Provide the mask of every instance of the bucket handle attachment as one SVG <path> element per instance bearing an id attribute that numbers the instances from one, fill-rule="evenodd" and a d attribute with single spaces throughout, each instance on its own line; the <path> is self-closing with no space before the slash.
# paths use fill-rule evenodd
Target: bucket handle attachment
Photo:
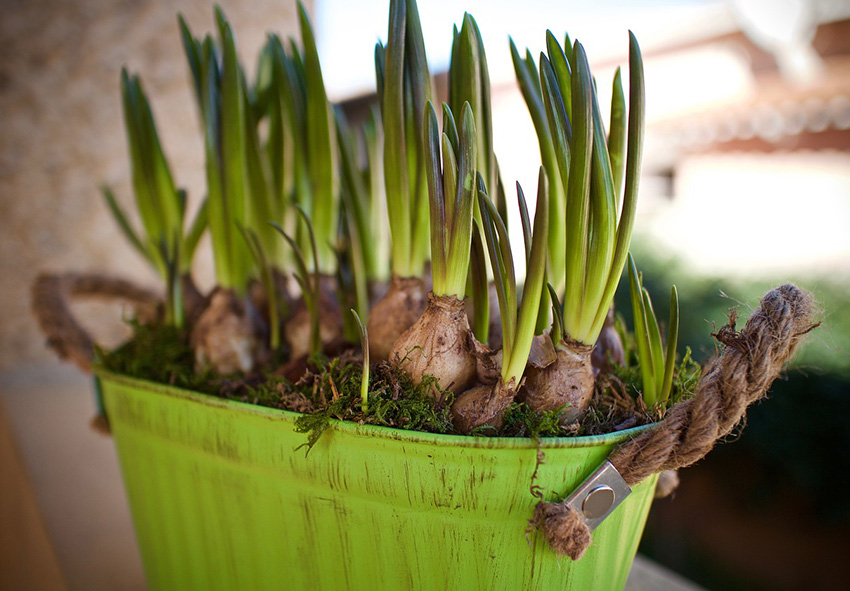
<path id="1" fill-rule="evenodd" d="M 765 396 L 770 386 L 796 351 L 804 336 L 821 324 L 814 319 L 819 312 L 811 295 L 790 283 L 769 291 L 739 333 L 735 328 L 735 314 L 714 336 L 724 347 L 722 354 L 711 363 L 703 375 L 693 397 L 676 403 L 657 426 L 618 446 L 603 465 L 591 478 L 601 472 L 611 477 L 612 472 L 604 466 L 608 463 L 628 487 L 634 486 L 654 473 L 677 469 L 691 465 L 704 457 L 720 439 L 728 435 L 740 421 L 749 405 Z M 592 541 L 591 531 L 599 523 L 588 520 L 583 510 L 580 492 L 586 488 L 587 480 L 563 501 L 558 503 L 539 501 L 530 524 L 541 530 L 556 552 L 578 561 Z"/>
<path id="2" fill-rule="evenodd" d="M 47 343 L 61 359 L 69 360 L 86 373 L 90 373 L 94 354 L 94 340 L 86 329 L 81 325 L 72 312 L 71 302 L 76 299 L 122 300 L 135 305 L 141 317 L 156 315 L 162 301 L 158 295 L 151 291 L 124 280 L 96 274 L 65 273 L 61 274 L 40 274 L 32 285 L 32 308 L 42 331 L 47 337 Z"/>
<path id="3" fill-rule="evenodd" d="M 571 493 L 563 502 L 569 508 L 581 514 L 590 533 L 599 525 L 622 503 L 632 490 L 614 466 L 606 459 L 602 464 Z"/>

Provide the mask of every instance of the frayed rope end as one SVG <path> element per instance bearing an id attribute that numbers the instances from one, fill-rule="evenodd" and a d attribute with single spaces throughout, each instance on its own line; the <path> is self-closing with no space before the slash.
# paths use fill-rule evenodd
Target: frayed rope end
<path id="1" fill-rule="evenodd" d="M 592 537 L 589 529 L 582 516 L 565 504 L 540 501 L 535 507 L 533 516 L 529 523 L 532 528 L 540 530 L 545 536 L 556 553 L 567 556 L 576 562 L 582 557 L 592 541 Z"/>

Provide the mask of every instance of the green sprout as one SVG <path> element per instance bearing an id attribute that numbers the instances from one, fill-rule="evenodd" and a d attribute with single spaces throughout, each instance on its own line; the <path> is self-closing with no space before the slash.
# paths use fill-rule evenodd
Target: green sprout
<path id="1" fill-rule="evenodd" d="M 336 265 L 334 249 L 339 213 L 339 185 L 336 143 L 331 107 L 326 96 L 313 33 L 305 10 L 299 3 L 299 21 L 303 43 L 303 55 L 291 39 L 288 53 L 278 36 L 270 36 L 261 54 L 257 83 L 249 88 L 237 59 L 232 30 L 221 9 L 216 7 L 216 19 L 220 40 L 218 45 L 209 34 L 202 40 L 194 37 L 182 17 L 179 22 L 185 51 L 194 83 L 204 127 L 208 191 L 210 202 L 210 227 L 218 284 L 243 292 L 249 278 L 251 257 L 245 242 L 236 238 L 235 225 L 250 228 L 256 233 L 273 268 L 280 270 L 287 268 L 290 262 L 268 221 L 279 223 L 291 231 L 297 229 L 291 206 L 296 202 L 311 214 L 317 235 L 319 270 L 324 273 L 333 273 Z M 300 248 L 305 252 L 311 247 L 307 234 L 298 231 Z M 263 138 L 259 129 L 265 119 L 268 130 Z"/>
<path id="2" fill-rule="evenodd" d="M 311 220 L 300 206 L 297 210 L 306 228 L 306 232 L 311 246 L 312 260 L 312 270 L 308 266 L 307 260 L 296 239 L 290 235 L 278 224 L 270 222 L 271 226 L 285 239 L 293 251 L 296 267 L 295 278 L 301 289 L 303 298 L 310 321 L 310 332 L 308 350 L 308 356 L 312 358 L 321 352 L 322 344 L 320 336 L 319 309 L 320 304 L 319 263 L 314 233 Z"/>
<path id="3" fill-rule="evenodd" d="M 385 134 L 384 163 L 387 209 L 392 240 L 392 272 L 399 277 L 421 277 L 429 248 L 429 223 L 423 121 L 425 106 L 432 96 L 431 81 L 426 59 L 420 21 L 415 0 L 391 0 L 387 46 L 378 44 L 375 51 L 378 94 Z"/>
<path id="4" fill-rule="evenodd" d="M 647 291 L 642 285 L 642 275 L 638 273 L 633 257 L 629 254 L 629 287 L 634 320 L 636 346 L 643 387 L 643 399 L 648 407 L 665 404 L 670 397 L 673 381 L 679 325 L 678 291 L 674 285 L 671 290 L 670 315 L 665 350 L 662 345 L 660 328 Z"/>
<path id="5" fill-rule="evenodd" d="M 601 330 L 626 261 L 634 220 L 637 199 L 644 124 L 644 93 L 642 60 L 635 36 L 630 34 L 630 105 L 628 118 L 627 155 L 625 161 L 625 187 L 621 205 L 616 187 L 611 154 L 584 48 L 576 41 L 568 58 L 550 33 L 547 38 L 548 56 L 540 54 L 540 75 L 549 131 L 555 151 L 559 175 L 552 184 L 559 182 L 566 196 L 565 223 L 565 264 L 563 306 L 553 306 L 563 314 L 555 324 L 558 332 L 552 331 L 555 343 L 568 339 L 589 345 L 594 344 Z M 614 136 L 614 161 L 620 166 L 622 151 L 616 144 L 618 131 Z M 622 125 L 623 114 L 615 114 L 615 125 Z"/>
<path id="6" fill-rule="evenodd" d="M 372 281 L 385 281 L 389 278 L 390 264 L 390 236 L 387 221 L 387 205 L 384 178 L 383 147 L 384 140 L 379 107 L 374 104 L 363 127 L 363 135 L 365 140 L 367 169 L 366 184 L 369 195 L 368 218 L 368 226 L 371 232 L 369 241 L 370 246 L 366 251 L 366 271 L 368 279 Z"/>
<path id="7" fill-rule="evenodd" d="M 370 277 L 369 262 L 375 263 L 375 257 L 373 252 L 376 246 L 372 239 L 372 232 L 370 212 L 370 193 L 367 189 L 366 180 L 358 165 L 360 154 L 358 148 L 358 138 L 350 128 L 342 109 L 337 109 L 336 114 L 337 135 L 341 160 L 342 177 L 343 229 L 347 237 L 346 249 L 351 270 L 352 298 L 355 308 L 362 317 L 368 320 L 369 306 L 367 281 Z"/>
<path id="8" fill-rule="evenodd" d="M 503 384 L 513 383 L 518 385 L 527 364 L 535 329 L 546 273 L 546 254 L 549 207 L 547 202 L 548 196 L 547 180 L 545 170 L 541 167 L 539 175 L 536 209 L 533 230 L 530 225 L 526 201 L 521 186 L 517 183 L 518 203 L 522 220 L 527 272 L 521 302 L 517 309 L 517 287 L 514 263 L 506 226 L 497 210 L 480 186 L 478 198 L 485 230 L 486 240 L 500 304 L 502 331 L 502 361 L 501 378 Z"/>
<path id="9" fill-rule="evenodd" d="M 276 351 L 281 345 L 280 332 L 280 305 L 277 288 L 275 284 L 270 263 L 260 240 L 254 230 L 240 227 L 240 231 L 248 245 L 256 266 L 259 271 L 261 284 L 266 295 L 268 303 L 269 325 L 270 330 L 269 343 L 271 350 Z"/>
<path id="10" fill-rule="evenodd" d="M 369 379 L 370 377 L 370 361 L 368 341 L 368 333 L 366 325 L 362 321 L 355 309 L 350 309 L 351 313 L 354 317 L 357 323 L 359 330 L 363 358 L 362 365 L 361 390 L 361 409 L 364 415 L 368 412 Z"/>
<path id="11" fill-rule="evenodd" d="M 314 247 L 319 249 L 316 255 L 319 273 L 333 273 L 337 261 L 333 246 L 337 231 L 340 203 L 339 190 L 340 180 L 333 110 L 327 98 L 314 34 L 305 9 L 299 0 L 298 8 L 301 36 L 304 49 L 303 60 L 303 81 L 305 94 L 304 113 L 306 120 L 304 142 L 301 147 L 306 150 L 308 158 L 307 165 L 311 195 L 308 211 L 316 236 Z"/>
<path id="12" fill-rule="evenodd" d="M 167 159 L 162 148 L 150 105 L 138 76 L 130 76 L 126 69 L 122 69 L 121 78 L 122 104 L 131 162 L 132 182 L 136 208 L 142 223 L 143 233 L 137 232 L 110 188 L 103 186 L 101 190 L 108 207 L 122 232 L 134 249 L 154 267 L 166 285 L 165 323 L 181 326 L 185 320 L 179 277 L 189 272 L 196 247 L 207 226 L 207 201 L 202 202 L 193 221 L 185 231 L 186 195 L 184 191 L 176 188 Z"/>
<path id="13" fill-rule="evenodd" d="M 464 103 L 461 118 L 460 134 L 457 129 L 450 109 L 444 105 L 443 133 L 440 137 L 433 105 L 429 101 L 426 109 L 427 173 L 431 218 L 431 237 L 433 293 L 437 295 L 447 295 L 462 299 L 465 292 L 470 263 L 470 248 L 472 237 L 473 202 L 475 194 L 476 172 L 476 162 L 475 123 L 469 103 Z"/>
<path id="14" fill-rule="evenodd" d="M 566 246 L 566 234 L 564 225 L 566 201 L 565 192 L 558 178 L 559 170 L 553 137 L 550 132 L 537 65 L 528 49 L 525 58 L 521 57 L 512 39 L 510 39 L 510 49 L 517 80 L 528 109 L 537 134 L 542 163 L 547 172 L 547 176 L 555 181 L 549 183 L 549 241 L 547 250 L 548 266 L 548 278 L 560 292 L 564 286 Z"/>
<path id="15" fill-rule="evenodd" d="M 507 205 L 494 150 L 489 71 L 482 37 L 476 21 L 469 13 L 465 13 L 460 30 L 454 27 L 449 73 L 449 105 L 454 112 L 460 112 L 464 102 L 469 102 L 475 119 L 477 143 L 477 168 L 484 180 L 488 195 L 493 196 L 502 220 L 507 221 Z M 475 278 L 470 277 L 469 291 L 473 305 L 473 331 L 478 341 L 487 342 L 489 334 L 490 320 L 489 290 L 476 289 Z M 478 232 L 483 234 L 484 228 L 477 198 L 474 202 L 474 217 Z M 482 259 L 487 281 L 493 277 L 493 271 L 488 265 L 486 256 L 480 257 L 474 254 L 474 260 Z"/>

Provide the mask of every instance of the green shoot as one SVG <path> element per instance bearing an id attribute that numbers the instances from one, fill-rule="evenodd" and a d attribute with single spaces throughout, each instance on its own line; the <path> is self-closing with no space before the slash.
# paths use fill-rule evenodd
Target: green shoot
<path id="1" fill-rule="evenodd" d="M 366 182 L 369 195 L 368 224 L 371 230 L 370 239 L 370 247 L 366 252 L 366 272 L 368 280 L 385 281 L 389 278 L 390 246 L 390 237 L 387 222 L 387 204 L 384 180 L 383 157 L 383 131 L 381 124 L 379 108 L 374 105 L 363 127 L 363 132 L 366 148 L 367 175 Z"/>
<path id="2" fill-rule="evenodd" d="M 357 147 L 358 138 L 350 129 L 342 109 L 336 109 L 337 134 L 342 168 L 342 192 L 344 233 L 348 238 L 345 249 L 349 255 L 354 291 L 355 308 L 368 320 L 368 261 L 374 261 L 375 257 L 368 254 L 375 246 L 371 238 L 373 231 L 369 224 L 369 194 L 365 185 L 365 179 L 358 166 L 359 154 Z"/>
<path id="3" fill-rule="evenodd" d="M 546 170 L 541 166 L 538 182 L 537 201 L 533 231 L 524 233 L 529 244 L 526 249 L 527 272 L 521 302 L 517 311 L 517 291 L 513 260 L 507 230 L 497 210 L 484 191 L 479 189 L 478 196 L 490 258 L 500 304 L 503 339 L 503 352 L 501 376 L 503 384 L 513 382 L 518 385 L 527 363 L 534 335 L 546 273 L 546 254 L 549 206 Z M 521 218 L 528 220 L 528 213 L 522 191 L 518 185 L 518 200 Z"/>
<path id="4" fill-rule="evenodd" d="M 280 318 L 279 299 L 270 264 L 260 240 L 255 231 L 240 226 L 240 230 L 250 250 L 255 263 L 259 271 L 261 283 L 265 292 L 268 304 L 270 335 L 269 344 L 272 351 L 278 350 L 280 346 Z"/>
<path id="5" fill-rule="evenodd" d="M 666 403 L 670 396 L 673 380 L 679 324 L 678 292 L 674 285 L 671 290 L 670 316 L 665 350 L 662 346 L 660 328 L 647 291 L 642 285 L 642 277 L 637 271 L 633 258 L 629 254 L 629 283 L 635 330 L 635 339 L 643 386 L 643 398 L 648 407 Z"/>
<path id="6" fill-rule="evenodd" d="M 271 219 L 277 221 L 288 228 L 295 222 L 291 206 L 294 196 L 295 128 L 292 123 L 293 98 L 287 72 L 287 58 L 280 39 L 274 35 L 270 35 L 263 51 L 257 82 L 258 105 L 259 115 L 257 123 L 265 116 L 267 120 L 268 134 L 262 149 L 264 159 L 269 169 L 268 194 L 269 206 L 272 212 Z M 288 269 L 290 262 L 281 247 L 269 255 L 271 264 L 280 269 Z M 266 232 L 274 231 L 264 223 L 260 225 Z M 274 245 L 281 245 L 280 241 L 276 239 Z"/>
<path id="7" fill-rule="evenodd" d="M 182 328 L 185 319 L 183 306 L 181 284 L 180 286 L 178 266 L 179 252 L 175 253 L 175 258 L 170 258 L 168 254 L 168 245 L 165 239 L 160 242 L 160 252 L 163 259 L 167 262 L 167 267 L 165 281 L 166 285 L 165 312 L 164 324 Z"/>
<path id="8" fill-rule="evenodd" d="M 233 34 L 222 13 L 218 9 L 216 17 L 221 36 L 221 57 L 212 38 L 208 35 L 201 41 L 193 37 L 184 20 L 180 18 L 181 35 L 195 86 L 203 125 L 207 188 L 207 203 L 204 213 L 209 225 L 217 282 L 220 286 L 242 292 L 246 289 L 251 259 L 247 244 L 237 236 L 237 227 L 245 224 L 245 202 L 246 198 L 244 148 L 245 127 L 243 77 L 237 61 Z"/>
<path id="9" fill-rule="evenodd" d="M 621 207 L 621 202 L 625 169 L 626 136 L 627 116 L 625 97 L 621 77 L 621 71 L 619 66 L 616 70 L 612 87 L 612 97 L 610 119 L 610 125 L 607 143 L 610 157 L 617 207 Z"/>
<path id="10" fill-rule="evenodd" d="M 557 179 L 559 172 L 552 135 L 550 133 L 537 67 L 531 53 L 527 51 L 524 60 L 520 55 L 512 39 L 509 46 L 518 83 L 532 119 L 537 134 L 542 163 L 550 179 Z M 549 182 L 549 243 L 547 251 L 549 279 L 558 290 L 563 290 L 565 278 L 566 233 L 564 223 L 566 198 L 561 182 Z"/>
<path id="11" fill-rule="evenodd" d="M 465 12 L 460 33 L 455 26 L 449 74 L 449 106 L 453 112 L 460 112 L 465 102 L 469 102 L 474 115 L 477 134 L 477 168 L 483 177 L 488 190 L 495 196 L 499 182 L 496 160 L 493 148 L 493 133 L 490 94 L 490 81 L 483 41 L 476 21 L 469 13 Z"/>
<path id="12" fill-rule="evenodd" d="M 293 202 L 307 208 L 311 202 L 309 180 L 307 172 L 305 140 L 303 80 L 300 79 L 296 62 L 297 53 L 293 47 L 290 55 L 286 52 L 280 39 L 272 35 L 269 42 L 272 47 L 272 65 L 273 87 L 276 92 L 276 101 L 270 101 L 269 112 L 269 137 L 267 144 L 272 171 L 275 198 L 279 204 L 281 224 L 293 235 L 297 235 L 297 215 L 290 215 Z M 304 240 L 300 243 L 303 250 L 307 250 L 309 246 Z M 286 268 L 291 261 L 283 260 Z"/>
<path id="13" fill-rule="evenodd" d="M 368 399 L 369 389 L 370 367 L 370 360 L 368 340 L 368 333 L 366 325 L 362 322 L 360 317 L 354 309 L 350 310 L 356 320 L 359 328 L 360 337 L 363 359 L 362 366 L 361 389 L 361 409 L 364 414 L 368 412 Z"/>
<path id="14" fill-rule="evenodd" d="M 182 235 L 182 203 L 161 147 L 150 107 L 138 77 L 129 75 L 124 68 L 121 75 L 121 82 L 125 124 L 132 167 L 132 181 L 138 211 L 148 239 L 148 248 L 151 253 L 157 253 L 161 240 L 166 242 L 166 253 L 163 257 L 155 255 L 154 260 L 162 276 L 166 275 L 167 260 L 176 260 L 175 251 L 177 244 L 174 236 Z"/>
<path id="15" fill-rule="evenodd" d="M 226 260 L 224 276 L 219 279 L 219 285 L 234 289 L 241 293 L 246 289 L 250 266 L 250 254 L 245 243 L 238 235 L 238 226 L 246 223 L 247 184 L 246 143 L 244 123 L 245 95 L 243 87 L 244 81 L 237 58 L 234 35 L 229 25 L 218 8 L 216 14 L 221 34 L 222 56 L 219 93 L 220 107 L 218 122 L 219 148 L 216 158 L 220 155 L 220 169 L 222 193 L 220 199 L 211 199 L 210 210 L 210 229 L 214 245 L 219 242 L 219 248 L 225 250 L 221 258 Z M 210 109 L 207 116 L 213 116 Z"/>
<path id="16" fill-rule="evenodd" d="M 618 81 L 616 77 L 612 113 L 612 134 L 607 137 L 584 47 L 577 41 L 567 55 L 550 33 L 547 37 L 548 56 L 540 55 L 540 79 L 549 132 L 560 174 L 552 182 L 559 183 L 566 196 L 565 223 L 564 311 L 560 323 L 566 338 L 590 345 L 594 344 L 602 328 L 626 259 L 634 220 L 644 127 L 643 90 L 643 70 L 640 51 L 634 36 L 630 35 L 630 93 L 627 142 L 628 148 L 625 160 L 625 188 L 621 201 L 617 187 L 623 164 L 622 134 L 625 108 L 617 95 Z M 531 80 L 526 67 L 525 78 Z"/>
<path id="17" fill-rule="evenodd" d="M 634 36 L 630 31 L 629 73 L 630 77 L 629 90 L 629 103 L 625 184 L 621 211 L 617 228 L 616 245 L 610 270 L 602 299 L 593 326 L 597 335 L 603 324 L 627 259 L 636 210 L 642 157 L 645 126 L 645 94 L 643 64 L 639 46 Z"/>
<path id="18" fill-rule="evenodd" d="M 567 336 L 564 331 L 562 320 L 564 315 L 564 308 L 559 298 L 556 290 L 551 283 L 547 285 L 552 309 L 553 321 L 552 327 L 550 335 L 553 343 L 558 343 L 564 340 Z"/>
<path id="19" fill-rule="evenodd" d="M 271 221 L 280 221 L 283 217 L 283 203 L 273 187 L 269 172 L 271 168 L 267 159 L 268 153 L 261 145 L 258 129 L 259 121 L 250 105 L 247 86 L 242 82 L 243 103 L 246 107 L 243 111 L 244 118 L 246 179 L 246 199 L 245 220 L 247 227 L 252 228 L 269 260 L 278 268 L 282 267 L 281 254 L 284 250 L 274 230 L 264 222 Z"/>
<path id="20" fill-rule="evenodd" d="M 477 168 L 483 179 L 487 190 L 487 194 L 494 198 L 503 220 L 507 221 L 505 196 L 493 147 L 493 134 L 490 81 L 486 55 L 482 37 L 475 19 L 468 13 L 464 13 L 461 29 L 454 28 L 449 73 L 449 105 L 454 112 L 459 112 L 465 102 L 469 102 L 475 119 L 477 134 Z M 482 331 L 475 333 L 486 342 L 488 336 L 490 311 L 489 298 L 475 302 L 474 310 Z M 478 200 L 474 199 L 474 218 L 479 231 L 484 232 Z M 485 262 L 485 269 L 488 279 L 492 276 L 492 271 Z"/>
<path id="21" fill-rule="evenodd" d="M 425 106 L 432 96 L 431 81 L 426 59 L 416 0 L 391 0 L 387 44 L 385 49 L 379 44 L 376 48 L 376 68 L 385 139 L 384 152 L 384 165 L 387 208 L 392 239 L 392 269 L 394 274 L 403 277 L 421 277 L 428 254 L 429 219 L 425 169 L 423 115 Z"/>
<path id="22" fill-rule="evenodd" d="M 122 232 L 130 243 L 156 270 L 166 285 L 166 322 L 178 326 L 183 324 L 183 305 L 179 277 L 189 271 L 196 246 L 207 225 L 206 202 L 203 203 L 185 235 L 183 228 L 186 205 L 186 193 L 175 187 L 167 160 L 162 149 L 151 109 L 138 77 L 129 75 L 126 70 L 122 70 L 121 83 L 123 108 L 129 148 L 136 208 L 142 221 L 142 232 L 135 230 L 109 187 L 101 188 L 106 203 Z"/>
<path id="23" fill-rule="evenodd" d="M 427 175 L 431 216 L 431 238 L 433 293 L 437 295 L 452 295 L 461 300 L 464 296 L 470 262 L 470 248 L 472 237 L 473 204 L 476 178 L 476 130 L 472 112 L 468 102 L 463 105 L 457 149 L 453 150 L 449 136 L 444 131 L 441 140 L 433 105 L 429 102 L 426 109 L 425 125 L 426 129 L 426 151 Z M 457 154 L 455 163 L 453 151 Z M 442 159 L 440 148 L 442 143 Z"/>
<path id="24" fill-rule="evenodd" d="M 315 237 L 310 219 L 300 206 L 297 210 L 305 226 L 311 247 L 312 257 L 312 270 L 308 266 L 307 261 L 296 240 L 291 236 L 277 223 L 269 222 L 283 237 L 292 249 L 297 270 L 294 275 L 301 289 L 310 320 L 309 357 L 313 357 L 321 352 L 322 346 L 320 335 L 319 314 L 320 296 L 319 275 L 318 271 L 319 265 L 317 251 L 315 247 Z"/>
<path id="25" fill-rule="evenodd" d="M 196 212 L 195 217 L 191 223 L 179 246 L 181 267 L 180 268 L 181 274 L 185 274 L 190 271 L 193 258 L 199 242 L 208 226 L 208 200 L 204 199 Z"/>
<path id="26" fill-rule="evenodd" d="M 336 283 L 336 295 L 341 307 L 347 307 L 351 306 L 355 309 L 360 309 L 364 318 L 368 319 L 368 289 L 363 261 L 363 254 L 359 246 L 359 239 L 354 237 L 353 218 L 347 212 L 347 207 L 344 198 L 342 214 L 344 224 L 340 228 L 340 236 L 336 252 L 337 260 Z M 342 315 L 342 333 L 346 342 L 355 342 L 358 338 L 358 329 L 355 320 L 347 315 Z"/>
<path id="27" fill-rule="evenodd" d="M 332 246 L 336 237 L 339 207 L 336 141 L 331 109 L 326 97 L 314 39 L 306 13 L 299 4 L 299 22 L 304 45 L 303 56 L 292 41 L 287 52 L 277 36 L 270 36 L 261 53 L 256 84 L 249 87 L 237 59 L 231 28 L 220 8 L 216 8 L 215 15 L 220 40 L 218 46 L 209 35 L 202 41 L 193 37 L 184 20 L 180 17 L 181 34 L 204 124 L 210 225 L 217 279 L 220 285 L 242 291 L 247 283 L 251 257 L 245 241 L 236 237 L 235 225 L 254 229 L 272 268 L 282 269 L 288 266 L 287 253 L 266 222 L 275 221 L 297 235 L 303 253 L 311 248 L 305 232 L 299 232 L 290 205 L 294 200 L 309 212 L 318 234 L 320 272 L 333 272 L 336 261 Z M 268 133 L 260 134 L 261 122 Z"/>
<path id="28" fill-rule="evenodd" d="M 323 273 L 333 273 L 336 264 L 333 243 L 336 236 L 339 216 L 339 171 L 333 111 L 326 94 L 313 31 L 303 5 L 298 1 L 299 22 L 304 51 L 303 60 L 304 86 L 306 93 L 305 114 L 306 118 L 305 137 L 312 200 L 308 209 L 317 238 L 319 271 Z"/>
<path id="29" fill-rule="evenodd" d="M 471 299 L 473 306 L 473 318 L 472 327 L 473 333 L 478 341 L 484 343 L 488 343 L 490 318 L 489 301 L 489 289 L 487 273 L 485 246 L 477 224 L 473 224 L 472 245 L 469 276 L 467 293 L 471 294 Z"/>

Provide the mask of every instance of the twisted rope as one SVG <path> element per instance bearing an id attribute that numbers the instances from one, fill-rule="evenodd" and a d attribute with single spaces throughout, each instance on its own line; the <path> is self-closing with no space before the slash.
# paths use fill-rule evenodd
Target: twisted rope
<path id="1" fill-rule="evenodd" d="M 70 360 L 86 373 L 90 371 L 94 350 L 94 344 L 90 335 L 75 319 L 69 306 L 73 299 L 80 298 L 118 299 L 130 302 L 140 307 L 155 310 L 161 301 L 160 297 L 154 293 L 123 280 L 97 275 L 88 275 L 68 273 L 59 275 L 44 274 L 38 276 L 32 287 L 32 308 L 42 331 L 47 337 L 47 343 L 57 354 L 60 358 Z"/>
<path id="2" fill-rule="evenodd" d="M 647 431 L 620 445 L 608 458 L 630 486 L 634 486 L 654 473 L 686 467 L 703 458 L 718 440 L 728 435 L 742 418 L 747 407 L 764 396 L 772 383 L 793 355 L 804 336 L 818 325 L 814 320 L 817 310 L 811 295 L 789 283 L 767 293 L 740 333 L 735 330 L 734 316 L 714 337 L 725 346 L 722 354 L 711 363 L 701 379 L 694 397 L 675 404 L 657 428 Z M 583 519 L 563 503 L 548 503 L 541 501 L 535 509 L 532 524 L 541 529 L 556 552 L 570 556 L 574 560 L 578 560 L 590 544 L 591 535 Z"/>

